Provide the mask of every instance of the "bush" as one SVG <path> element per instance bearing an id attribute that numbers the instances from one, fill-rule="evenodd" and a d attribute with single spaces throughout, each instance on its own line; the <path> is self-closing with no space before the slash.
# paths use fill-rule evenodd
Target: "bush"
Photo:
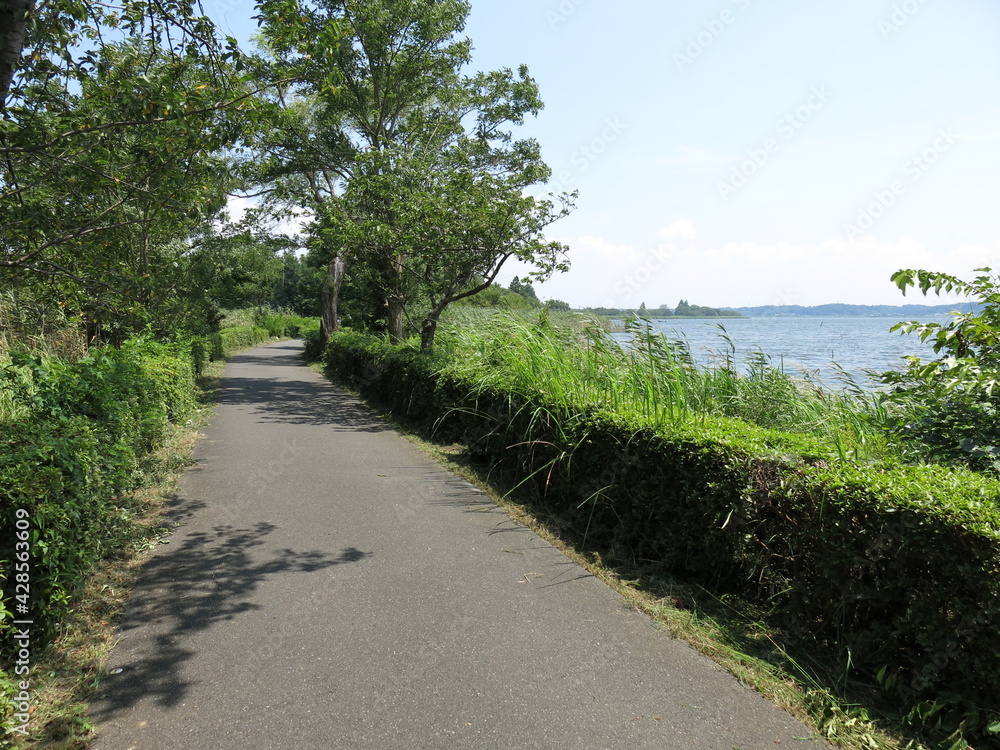
<path id="1" fill-rule="evenodd" d="M 236 352 L 266 343 L 274 338 L 293 338 L 302 337 L 308 340 L 310 336 L 318 336 L 320 322 L 318 318 L 307 318 L 263 310 L 258 310 L 253 315 L 254 324 L 225 327 L 218 332 L 207 337 L 210 345 L 210 360 L 224 360 Z"/>
<path id="2" fill-rule="evenodd" d="M 966 313 L 955 312 L 947 323 L 899 323 L 893 330 L 918 334 L 923 341 L 930 341 L 939 358 L 930 362 L 911 357 L 905 373 L 885 373 L 882 380 L 894 386 L 890 402 L 895 408 L 893 429 L 904 451 L 914 460 L 963 465 L 983 471 L 1000 473 L 1000 429 L 996 426 L 1000 411 L 1000 278 L 993 276 L 990 268 L 980 268 L 981 274 L 969 283 L 947 274 L 911 269 L 898 271 L 892 279 L 904 293 L 910 286 L 918 286 L 925 295 L 931 291 L 955 293 L 974 299 L 979 310 Z"/>
<path id="3" fill-rule="evenodd" d="M 143 458 L 164 439 L 169 423 L 186 420 L 194 405 L 194 370 L 191 360 L 176 348 L 146 340 L 129 341 L 120 349 L 102 348 L 75 362 L 15 352 L 12 364 L 5 368 L 0 385 L 22 407 L 25 418 L 4 427 L 0 443 L 0 575 L 4 579 L 2 605 L 10 611 L 14 591 L 10 573 L 14 555 L 16 510 L 26 511 L 31 523 L 31 611 L 34 619 L 33 644 L 39 649 L 54 636 L 79 584 L 95 561 L 115 551 L 129 535 L 128 514 L 121 509 L 118 498 L 144 481 Z M 13 645 L 4 622 L 0 656 L 8 656 Z"/>
<path id="4" fill-rule="evenodd" d="M 303 336 L 304 342 L 304 356 L 307 361 L 312 362 L 318 361 L 322 358 L 323 354 L 321 331 L 318 325 L 316 328 L 305 331 Z"/>
<path id="5" fill-rule="evenodd" d="M 269 342 L 272 338 L 270 332 L 264 328 L 253 326 L 238 326 L 240 327 L 223 328 L 219 332 L 209 335 L 213 345 L 211 359 L 216 361 L 225 360 L 234 353 L 241 350 L 251 348 Z"/>

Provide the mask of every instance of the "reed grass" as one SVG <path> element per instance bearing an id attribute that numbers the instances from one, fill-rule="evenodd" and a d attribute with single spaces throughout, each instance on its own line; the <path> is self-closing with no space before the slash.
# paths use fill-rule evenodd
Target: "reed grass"
<path id="1" fill-rule="evenodd" d="M 16 422 L 28 416 L 28 406 L 13 397 L 12 381 L 17 381 L 18 385 L 27 389 L 29 395 L 34 391 L 27 371 L 12 364 L 11 353 L 16 350 L 26 351 L 39 356 L 74 360 L 84 355 L 87 350 L 86 340 L 79 325 L 67 317 L 62 308 L 54 302 L 44 301 L 13 290 L 0 291 L 0 425 Z"/>
<path id="2" fill-rule="evenodd" d="M 70 319 L 56 302 L 42 300 L 13 290 L 0 291 L 0 363 L 9 361 L 9 353 L 16 348 L 26 349 L 33 352 L 57 356 L 67 359 L 76 359 L 85 354 L 87 349 L 85 337 L 78 322 Z"/>
<path id="3" fill-rule="evenodd" d="M 891 450 L 884 436 L 885 410 L 879 393 L 867 390 L 844 374 L 843 389 L 833 391 L 808 378 L 796 378 L 775 367 L 762 352 L 749 353 L 741 369 L 733 342 L 722 328 L 720 338 L 726 347 L 707 368 L 696 365 L 687 342 L 667 337 L 647 321 L 633 320 L 625 324 L 631 340 L 625 345 L 610 337 L 601 323 L 581 317 L 555 324 L 545 313 L 533 319 L 518 315 L 497 313 L 471 319 L 464 315 L 443 322 L 437 344 L 447 363 L 446 369 L 486 388 L 503 388 L 530 399 L 539 396 L 565 413 L 597 409 L 639 419 L 654 428 L 696 422 L 711 416 L 735 418 L 772 429 L 819 436 L 830 443 L 844 460 L 871 460 L 884 457 Z"/>

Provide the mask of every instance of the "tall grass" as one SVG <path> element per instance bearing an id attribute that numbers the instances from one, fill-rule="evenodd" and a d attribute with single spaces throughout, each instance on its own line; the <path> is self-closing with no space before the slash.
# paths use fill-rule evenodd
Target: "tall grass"
<path id="1" fill-rule="evenodd" d="M 68 318 L 63 309 L 55 302 L 45 300 L 13 290 L 0 291 L 0 364 L 9 360 L 9 352 L 17 346 L 37 353 L 58 356 L 68 359 L 76 359 L 83 355 L 87 348 L 85 337 L 78 322 Z"/>
<path id="2" fill-rule="evenodd" d="M 62 308 L 55 302 L 47 301 L 13 290 L 0 291 L 0 370 L 9 369 L 9 380 L 0 379 L 0 425 L 14 423 L 27 417 L 28 407 L 13 397 L 12 381 L 20 383 L 28 393 L 33 392 L 29 374 L 11 365 L 11 352 L 16 349 L 29 351 L 45 358 L 54 357 L 72 361 L 81 358 L 87 351 L 86 340 L 78 323 L 68 318 Z"/>
<path id="3" fill-rule="evenodd" d="M 731 340 L 723 337 L 728 349 L 709 367 L 697 367 L 686 342 L 669 338 L 645 321 L 629 321 L 630 344 L 620 344 L 609 336 L 599 322 L 577 319 L 576 325 L 556 325 L 544 314 L 532 321 L 516 315 L 480 316 L 476 321 L 453 319 L 444 323 L 438 337 L 438 348 L 445 356 L 448 370 L 488 387 L 500 387 L 529 398 L 539 395 L 562 410 L 599 409 L 639 419 L 656 428 L 718 416 L 735 418 L 780 431 L 818 435 L 828 441 L 844 459 L 877 459 L 889 450 L 881 430 L 885 414 L 878 394 L 869 392 L 847 379 L 844 390 L 833 392 L 810 380 L 794 378 L 773 366 L 763 353 L 750 353 L 741 372 Z"/>

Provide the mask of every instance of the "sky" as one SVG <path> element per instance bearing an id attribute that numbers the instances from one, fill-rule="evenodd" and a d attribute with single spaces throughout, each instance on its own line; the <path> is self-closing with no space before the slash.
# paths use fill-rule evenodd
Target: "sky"
<path id="1" fill-rule="evenodd" d="M 1000 8 L 997 0 L 684 0 L 474 0 L 465 33 L 474 44 L 472 69 L 491 70 L 528 64 L 546 107 L 516 134 L 537 139 L 554 178 L 543 192 L 580 191 L 575 211 L 549 227 L 546 238 L 567 244 L 571 270 L 534 286 L 542 299 L 557 298 L 577 307 L 675 306 L 680 299 L 716 307 L 924 302 L 918 291 L 904 298 L 889 278 L 899 268 L 924 268 L 970 278 L 975 267 L 1000 266 Z M 242 39 L 254 27 L 250 0 L 208 0 L 205 9 Z M 499 278 L 505 284 L 529 269 L 510 265 Z"/>

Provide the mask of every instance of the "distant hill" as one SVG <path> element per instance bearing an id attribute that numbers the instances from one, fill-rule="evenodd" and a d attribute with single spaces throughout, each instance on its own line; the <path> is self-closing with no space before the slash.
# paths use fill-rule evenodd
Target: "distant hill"
<path id="1" fill-rule="evenodd" d="M 882 317 L 902 319 L 933 315 L 943 315 L 958 310 L 963 312 L 979 310 L 975 303 L 966 302 L 943 305 L 920 305 L 914 304 L 898 306 L 878 305 L 829 304 L 809 307 L 794 305 L 773 305 L 753 307 L 725 308 L 749 317 Z"/>

